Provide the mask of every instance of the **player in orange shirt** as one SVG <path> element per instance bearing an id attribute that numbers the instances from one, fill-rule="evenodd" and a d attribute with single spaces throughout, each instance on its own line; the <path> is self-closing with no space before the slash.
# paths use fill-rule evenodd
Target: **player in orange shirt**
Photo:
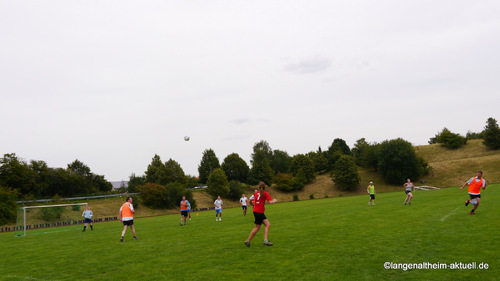
<path id="1" fill-rule="evenodd" d="M 478 171 L 476 175 L 476 177 L 473 177 L 466 182 L 459 190 L 463 190 L 464 187 L 468 185 L 468 191 L 470 198 L 465 202 L 465 206 L 468 206 L 469 202 L 473 204 L 473 208 L 470 213 L 470 215 L 474 215 L 475 211 L 478 207 L 480 202 L 481 195 L 480 194 L 481 188 L 484 190 L 487 184 L 486 180 L 482 177 L 483 173 L 482 171 Z"/>
<path id="2" fill-rule="evenodd" d="M 126 204 L 125 202 L 120 209 L 119 215 L 120 217 L 120 222 L 122 222 L 124 226 L 124 228 L 122 232 L 120 241 L 123 242 L 124 240 L 124 236 L 127 230 L 127 227 L 130 226 L 133 236 L 134 239 L 137 239 L 135 232 L 135 230 L 133 220 L 133 215 L 135 212 L 134 208 L 132 204 L 133 199 L 129 196 L 126 200 Z"/>
<path id="3" fill-rule="evenodd" d="M 182 196 L 182 202 L 181 200 L 180 205 L 181 217 L 180 226 L 186 225 L 186 221 L 188 216 L 189 216 L 189 212 L 190 204 L 188 200 L 187 201 L 185 196 Z"/>

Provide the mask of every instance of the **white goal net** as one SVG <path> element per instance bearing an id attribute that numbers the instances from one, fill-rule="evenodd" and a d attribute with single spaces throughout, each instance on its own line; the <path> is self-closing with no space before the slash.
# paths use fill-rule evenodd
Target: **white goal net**
<path id="1" fill-rule="evenodd" d="M 75 204 L 63 204 L 53 205 L 31 206 L 19 207 L 18 211 L 16 227 L 15 228 L 15 236 L 26 236 L 28 232 L 31 233 L 41 233 L 56 229 L 61 230 L 68 230 L 76 228 L 83 223 L 83 219 L 82 214 L 84 210 L 86 210 L 88 203 L 77 203 Z"/>

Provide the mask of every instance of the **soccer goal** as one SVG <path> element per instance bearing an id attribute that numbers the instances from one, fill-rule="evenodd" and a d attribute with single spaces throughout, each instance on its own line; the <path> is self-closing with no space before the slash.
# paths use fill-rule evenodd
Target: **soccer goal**
<path id="1" fill-rule="evenodd" d="M 425 185 L 422 186 L 416 186 L 414 187 L 416 191 L 417 190 L 436 190 L 441 188 Z"/>
<path id="2" fill-rule="evenodd" d="M 79 203 L 75 204 L 60 204 L 54 205 L 32 206 L 19 207 L 18 211 L 16 227 L 15 228 L 15 236 L 27 236 L 27 229 L 35 233 L 39 233 L 48 232 L 48 230 L 60 229 L 71 230 L 67 227 L 73 226 L 73 228 L 83 223 L 82 213 L 87 207 L 89 203 Z"/>

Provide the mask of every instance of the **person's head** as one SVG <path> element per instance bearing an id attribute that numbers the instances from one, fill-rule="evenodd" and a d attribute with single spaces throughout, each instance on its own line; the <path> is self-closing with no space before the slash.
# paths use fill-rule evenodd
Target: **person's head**
<path id="1" fill-rule="evenodd" d="M 186 199 L 186 197 L 184 196 L 182 196 L 182 201 L 185 201 Z"/>
<path id="2" fill-rule="evenodd" d="M 87 210 L 90 210 L 90 206 L 88 204 L 87 206 Z"/>
<path id="3" fill-rule="evenodd" d="M 481 171 L 477 171 L 477 178 L 481 178 L 483 174 L 483 172 Z"/>
<path id="4" fill-rule="evenodd" d="M 411 183 L 411 180 L 409 179 L 407 179 L 407 183 Z"/>
<path id="5" fill-rule="evenodd" d="M 368 184 L 373 185 L 373 181 L 369 181 L 371 182 Z"/>
<path id="6" fill-rule="evenodd" d="M 220 200 L 221 198 L 220 194 L 217 198 L 217 200 Z"/>
<path id="7" fill-rule="evenodd" d="M 129 196 L 126 198 L 126 202 L 131 203 L 132 203 L 133 200 L 131 196 Z"/>
<path id="8" fill-rule="evenodd" d="M 260 183 L 259 181 L 259 190 L 263 190 L 261 191 L 265 190 L 265 183 L 261 181 Z"/>
<path id="9" fill-rule="evenodd" d="M 242 194 L 242 198 L 246 197 L 245 196 L 245 194 Z"/>
<path id="10" fill-rule="evenodd" d="M 258 192 L 257 188 L 255 191 L 254 189 L 254 193 L 257 193 Z"/>

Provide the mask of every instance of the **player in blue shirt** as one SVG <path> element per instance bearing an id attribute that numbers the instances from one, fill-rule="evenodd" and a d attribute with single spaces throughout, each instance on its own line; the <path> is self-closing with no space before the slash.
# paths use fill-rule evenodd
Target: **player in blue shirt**
<path id="1" fill-rule="evenodd" d="M 90 225 L 91 230 L 93 230 L 92 219 L 93 213 L 90 209 L 90 206 L 87 205 L 87 209 L 82 213 L 82 216 L 85 217 L 84 222 L 84 227 L 82 232 L 84 232 L 86 229 L 88 222 Z"/>

